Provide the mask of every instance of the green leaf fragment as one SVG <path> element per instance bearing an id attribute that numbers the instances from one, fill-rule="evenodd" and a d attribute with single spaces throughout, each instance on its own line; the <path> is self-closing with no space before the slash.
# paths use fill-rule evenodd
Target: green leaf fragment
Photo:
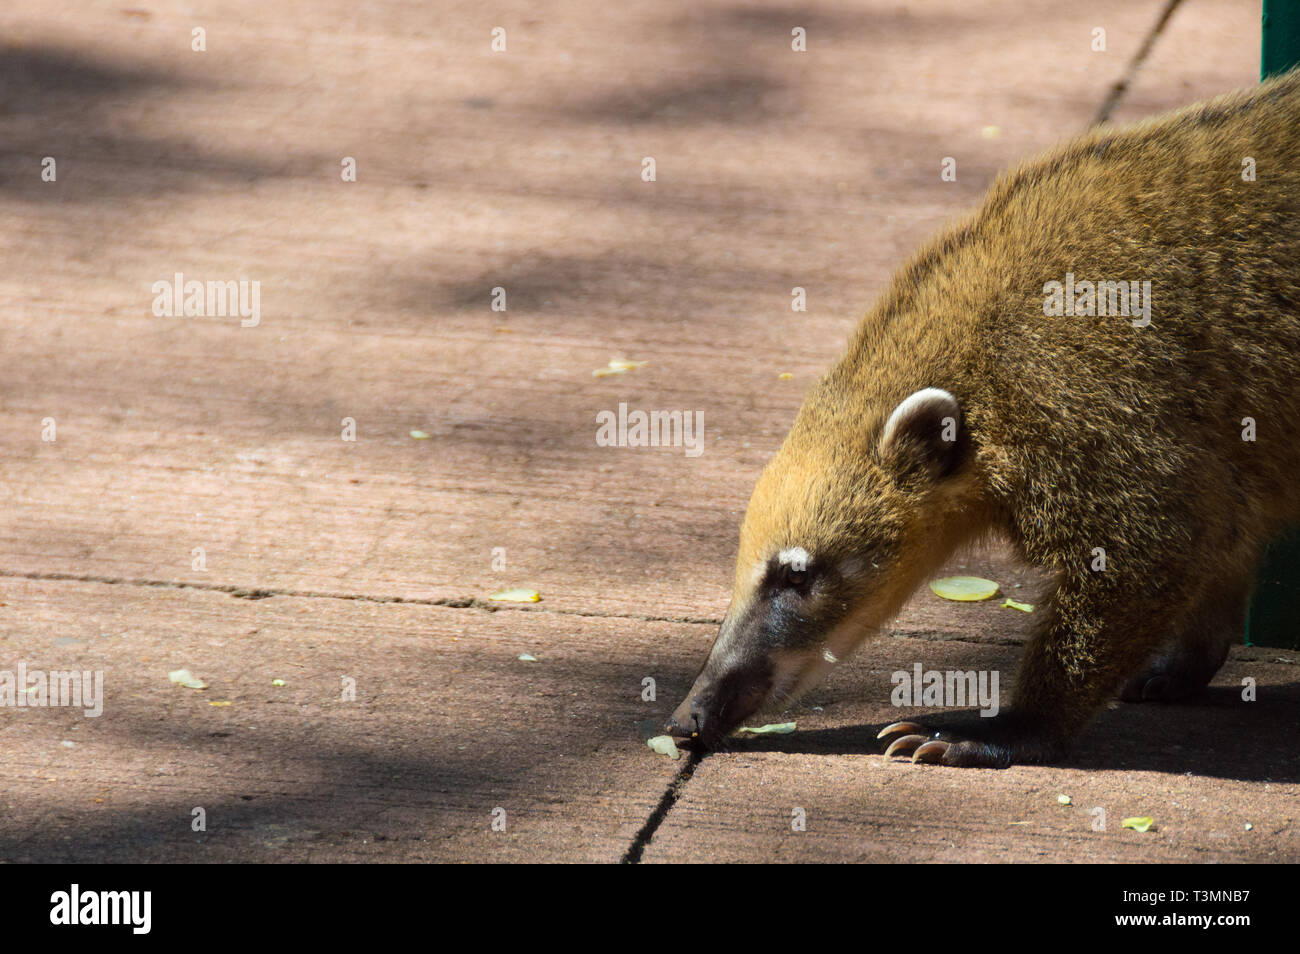
<path id="1" fill-rule="evenodd" d="M 742 727 L 737 730 L 738 733 L 746 733 L 756 735 L 764 735 L 768 734 L 777 735 L 792 734 L 796 729 L 796 722 L 792 722 L 768 724 L 758 727 Z"/>
<path id="2" fill-rule="evenodd" d="M 949 577 L 931 581 L 929 585 L 934 593 L 944 599 L 963 602 L 988 600 L 999 593 L 999 584 L 987 579 L 976 577 Z"/>
<path id="3" fill-rule="evenodd" d="M 1139 832 L 1145 832 L 1149 830 L 1155 821 L 1149 817 L 1131 817 L 1123 819 L 1121 823 L 1121 828 L 1129 828 Z"/>

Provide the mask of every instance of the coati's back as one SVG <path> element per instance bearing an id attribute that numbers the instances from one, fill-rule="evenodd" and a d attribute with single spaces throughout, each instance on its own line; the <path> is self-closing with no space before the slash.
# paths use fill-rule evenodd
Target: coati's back
<path id="1" fill-rule="evenodd" d="M 892 408 L 920 387 L 942 387 L 957 396 L 977 449 L 992 518 L 1012 522 L 1028 559 L 1041 565 L 1073 565 L 1080 540 L 1123 560 L 1169 559 L 1176 549 L 1218 547 L 1219 560 L 1247 559 L 1280 519 L 1300 519 L 1300 115 L 1299 70 L 1245 93 L 1234 94 L 1117 132 L 1099 130 L 1002 177 L 974 217 L 948 231 L 915 258 L 859 330 L 847 354 L 800 416 L 804 439 L 826 431 L 831 418 L 857 418 L 876 431 Z M 1149 325 L 1138 315 L 1045 315 L 1051 283 L 1124 282 L 1149 292 Z"/>

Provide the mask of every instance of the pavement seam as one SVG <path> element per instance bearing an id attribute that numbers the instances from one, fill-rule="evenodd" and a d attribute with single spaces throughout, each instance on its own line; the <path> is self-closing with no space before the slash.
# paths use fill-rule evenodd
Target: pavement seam
<path id="1" fill-rule="evenodd" d="M 1097 112 L 1091 124 L 1095 126 L 1107 122 L 1116 107 L 1130 88 L 1138 73 L 1173 14 L 1183 0 L 1168 0 L 1159 18 L 1128 65 L 1123 76 L 1113 86 Z"/>
<path id="2" fill-rule="evenodd" d="M 492 602 L 476 597 L 424 598 L 287 589 L 253 588 L 224 584 L 104 576 L 55 572 L 31 572 L 0 569 L 0 578 L 58 582 L 71 582 L 201 591 L 227 594 L 235 598 L 257 600 L 276 597 L 293 598 L 327 599 L 384 604 L 422 605 L 449 608 L 471 608 L 491 612 L 505 611 L 534 612 L 589 618 L 623 619 L 641 622 L 660 622 L 699 625 L 722 625 L 722 618 L 685 616 L 670 617 L 628 613 L 550 608 L 533 604 L 516 605 Z M 918 639 L 945 642 L 966 642 L 989 645 L 1023 645 L 1023 639 L 995 638 L 970 639 L 963 634 L 929 630 L 894 630 L 884 634 L 891 638 Z"/>
<path id="3" fill-rule="evenodd" d="M 692 751 L 688 759 L 668 786 L 655 809 L 648 818 L 621 859 L 622 864 L 639 864 L 644 851 L 653 838 L 658 828 L 665 819 L 679 798 L 685 785 L 690 779 L 705 756 L 704 751 Z"/>
<path id="4" fill-rule="evenodd" d="M 505 611 L 538 612 L 580 617 L 623 619 L 645 622 L 660 622 L 709 625 L 721 625 L 721 618 L 681 616 L 672 617 L 587 610 L 572 610 L 533 605 L 514 605 L 493 602 L 476 597 L 421 598 L 289 589 L 254 588 L 223 584 L 118 577 L 52 572 L 25 572 L 0 569 L 0 578 L 61 582 L 72 582 L 157 588 L 185 589 L 228 594 L 232 597 L 253 600 L 277 597 L 346 600 L 351 601 L 479 609 L 489 612 Z"/>

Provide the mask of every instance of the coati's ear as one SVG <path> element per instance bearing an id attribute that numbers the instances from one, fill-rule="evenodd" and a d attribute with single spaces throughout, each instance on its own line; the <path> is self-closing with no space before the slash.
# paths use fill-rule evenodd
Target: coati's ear
<path id="1" fill-rule="evenodd" d="M 909 395 L 893 410 L 881 433 L 878 448 L 882 460 L 901 475 L 920 472 L 936 478 L 945 476 L 953 471 L 959 463 L 965 444 L 960 407 L 952 394 L 942 389 L 926 388 Z"/>

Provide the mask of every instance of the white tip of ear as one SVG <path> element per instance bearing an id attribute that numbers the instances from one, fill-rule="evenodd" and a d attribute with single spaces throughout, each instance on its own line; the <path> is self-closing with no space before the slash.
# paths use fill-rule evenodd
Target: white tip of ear
<path id="1" fill-rule="evenodd" d="M 905 424 L 923 416 L 931 416 L 935 418 L 950 417 L 956 418 L 959 411 L 959 406 L 954 396 L 945 390 L 936 388 L 925 388 L 915 392 L 901 402 L 890 415 L 882 432 L 879 445 L 886 448 Z"/>

